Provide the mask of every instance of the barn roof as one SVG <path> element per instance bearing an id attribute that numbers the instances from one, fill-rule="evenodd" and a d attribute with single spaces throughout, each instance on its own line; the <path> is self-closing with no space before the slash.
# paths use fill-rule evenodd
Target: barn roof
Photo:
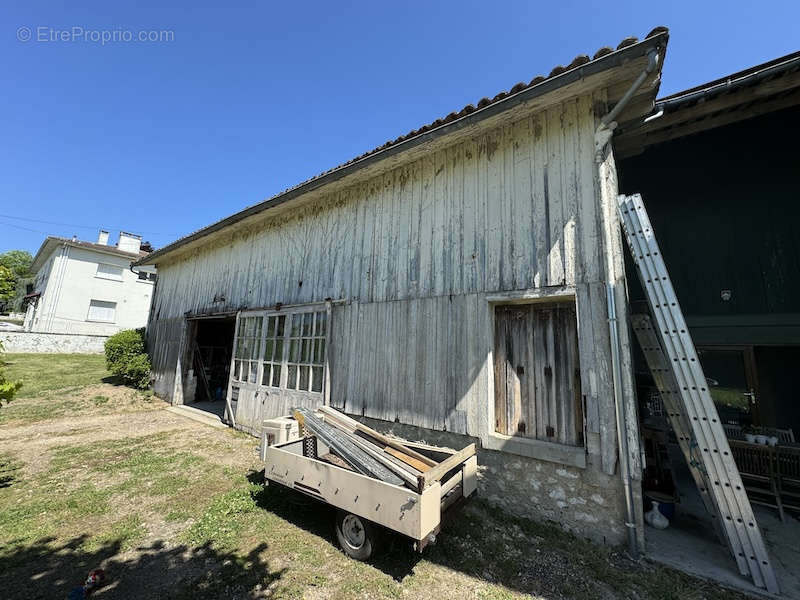
<path id="1" fill-rule="evenodd" d="M 655 27 L 641 42 L 635 37 L 626 37 L 614 48 L 606 46 L 596 51 L 591 58 L 587 54 L 578 55 L 567 66 L 559 65 L 553 68 L 547 76 L 538 76 L 527 82 L 519 82 L 506 91 L 502 91 L 490 98 L 486 96 L 477 102 L 420 127 L 329 170 L 208 226 L 177 240 L 139 260 L 136 264 L 156 264 L 158 260 L 189 244 L 213 233 L 321 186 L 344 177 L 359 169 L 477 122 L 601 72 L 624 65 L 644 56 L 654 48 L 662 50 L 662 58 L 669 36 L 667 27 Z M 656 81 L 661 74 L 656 73 Z"/>

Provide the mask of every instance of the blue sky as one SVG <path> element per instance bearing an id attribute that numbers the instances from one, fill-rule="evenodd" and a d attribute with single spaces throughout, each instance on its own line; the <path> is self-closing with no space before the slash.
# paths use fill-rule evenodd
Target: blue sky
<path id="1" fill-rule="evenodd" d="M 0 161 L 0 252 L 21 247 L 35 253 L 46 233 L 93 240 L 99 227 L 137 232 L 158 247 L 267 197 L 456 109 L 570 62 L 575 55 L 617 43 L 627 35 L 643 36 L 656 25 L 668 25 L 671 35 L 661 90 L 662 96 L 799 49 L 800 2 L 623 2 L 609 3 L 475 2 L 201 2 L 78 2 L 6 2 L 0 9 L 0 62 L 2 138 Z M 131 43 L 94 41 L 105 31 L 120 38 L 124 32 L 170 31 L 173 41 Z M 51 40 L 75 27 L 83 30 L 76 41 Z"/>

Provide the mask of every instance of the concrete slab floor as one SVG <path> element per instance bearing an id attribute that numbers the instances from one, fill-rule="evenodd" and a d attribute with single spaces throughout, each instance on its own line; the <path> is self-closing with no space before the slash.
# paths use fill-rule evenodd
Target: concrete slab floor
<path id="1" fill-rule="evenodd" d="M 769 596 L 765 591 L 755 587 L 749 578 L 741 576 L 727 547 L 717 541 L 710 520 L 679 451 L 676 446 L 670 449 L 670 457 L 681 500 L 676 507 L 675 517 L 667 529 L 657 530 L 648 526 L 645 531 L 647 556 L 651 559 L 704 578 L 713 580 L 748 593 Z M 786 512 L 786 522 L 781 522 L 775 509 L 754 505 L 754 511 L 763 535 L 781 591 L 781 597 L 800 600 L 800 522 L 795 514 Z"/>
<path id="2" fill-rule="evenodd" d="M 221 419 L 223 418 L 225 407 L 225 400 L 211 402 L 207 401 L 195 402 L 185 405 L 198 410 L 200 410 L 215 415 Z"/>

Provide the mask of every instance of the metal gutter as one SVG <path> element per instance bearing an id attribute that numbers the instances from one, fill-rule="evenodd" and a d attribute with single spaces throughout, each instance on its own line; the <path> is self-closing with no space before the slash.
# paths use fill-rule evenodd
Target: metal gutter
<path id="1" fill-rule="evenodd" d="M 298 185 L 267 200 L 246 208 L 232 215 L 168 245 L 135 262 L 135 266 L 155 264 L 157 260 L 188 244 L 245 219 L 341 179 L 363 168 L 460 130 L 585 78 L 622 65 L 648 54 L 651 50 L 665 47 L 669 34 L 664 31 L 638 42 L 555 76 L 443 125 L 368 155 L 362 159 L 346 164 Z"/>
<path id="2" fill-rule="evenodd" d="M 789 71 L 800 69 L 800 51 L 778 59 L 774 62 L 752 72 L 742 72 L 730 76 L 723 81 L 699 89 L 695 88 L 655 101 L 655 112 L 662 110 L 668 112 L 678 109 L 684 105 L 702 100 L 721 93 L 735 90 L 739 88 L 757 84 L 766 79 L 781 75 Z"/>

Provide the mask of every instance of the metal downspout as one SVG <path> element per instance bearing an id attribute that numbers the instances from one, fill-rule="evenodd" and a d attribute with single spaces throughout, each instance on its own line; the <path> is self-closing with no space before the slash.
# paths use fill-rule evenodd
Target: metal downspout
<path id="1" fill-rule="evenodd" d="M 617 430 L 620 459 L 620 472 L 624 490 L 626 509 L 626 520 L 625 524 L 628 534 L 629 553 L 633 559 L 637 559 L 639 554 L 636 531 L 636 523 L 628 443 L 628 425 L 623 401 L 622 382 L 622 371 L 620 355 L 619 326 L 617 315 L 614 274 L 611 260 L 609 257 L 606 275 L 607 307 L 611 349 L 612 372 Z M 617 124 L 614 119 L 619 115 L 648 76 L 657 68 L 660 56 L 657 50 L 648 51 L 648 64 L 612 110 L 602 118 L 595 134 L 596 162 L 598 166 L 603 162 L 603 153 L 612 136 Z"/>

